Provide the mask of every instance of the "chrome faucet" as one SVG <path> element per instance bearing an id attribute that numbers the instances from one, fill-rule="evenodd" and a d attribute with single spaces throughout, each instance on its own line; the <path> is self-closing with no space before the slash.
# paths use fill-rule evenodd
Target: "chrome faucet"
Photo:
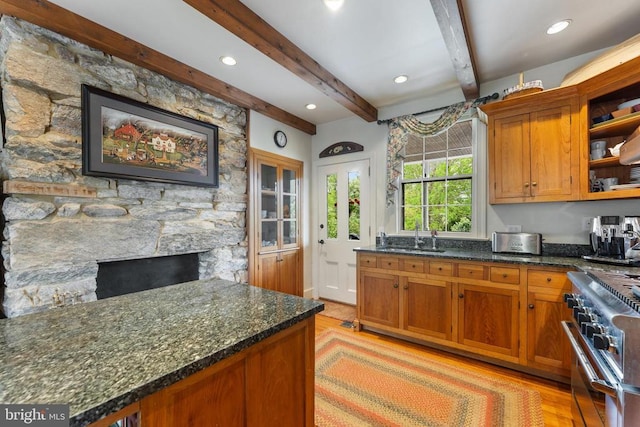
<path id="1" fill-rule="evenodd" d="M 420 224 L 416 223 L 415 228 L 414 247 L 415 249 L 419 249 L 419 244 L 424 243 L 419 237 L 419 233 L 418 235 L 419 229 L 419 225 Z"/>
<path id="2" fill-rule="evenodd" d="M 387 237 L 386 233 L 381 231 L 380 234 L 380 247 L 386 247 L 387 243 Z"/>
<path id="3" fill-rule="evenodd" d="M 437 250 L 437 237 L 438 235 L 437 230 L 433 229 L 435 230 L 431 230 L 432 244 L 432 248 L 433 250 Z"/>

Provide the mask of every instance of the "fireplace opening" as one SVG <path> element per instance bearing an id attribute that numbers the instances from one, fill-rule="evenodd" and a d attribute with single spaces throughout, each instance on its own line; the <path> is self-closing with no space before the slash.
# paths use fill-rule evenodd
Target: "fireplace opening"
<path id="1" fill-rule="evenodd" d="M 150 258 L 127 260 L 98 263 L 97 284 L 96 294 L 98 299 L 102 299 L 185 282 L 199 279 L 199 257 L 197 253 Z"/>

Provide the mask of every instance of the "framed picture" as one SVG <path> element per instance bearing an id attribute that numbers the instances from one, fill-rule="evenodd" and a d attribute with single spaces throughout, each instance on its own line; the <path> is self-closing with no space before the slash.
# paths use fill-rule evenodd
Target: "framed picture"
<path id="1" fill-rule="evenodd" d="M 152 181 L 197 186 L 218 187 L 218 127 L 214 125 L 186 117 L 87 85 L 82 85 L 82 125 L 83 153 L 82 172 L 86 175 Z"/>

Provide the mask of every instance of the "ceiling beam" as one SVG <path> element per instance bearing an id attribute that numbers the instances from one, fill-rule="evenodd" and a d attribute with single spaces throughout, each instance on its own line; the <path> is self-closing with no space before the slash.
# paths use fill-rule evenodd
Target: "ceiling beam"
<path id="1" fill-rule="evenodd" d="M 249 44 L 313 86 L 329 97 L 366 121 L 371 122 L 377 120 L 377 109 L 342 82 L 251 10 L 238 0 L 183 0 L 224 28 Z"/>
<path id="2" fill-rule="evenodd" d="M 0 0 L 0 14 L 16 17 L 63 35 L 109 54 L 166 76 L 174 80 L 188 85 L 238 106 L 256 111 L 266 116 L 314 136 L 317 130 L 315 125 L 228 84 L 118 33 L 45 0 Z"/>
<path id="3" fill-rule="evenodd" d="M 430 0 L 444 40 L 447 48 L 458 80 L 466 100 L 471 100 L 479 97 L 479 88 L 474 57 L 466 25 L 463 7 L 460 0 Z"/>

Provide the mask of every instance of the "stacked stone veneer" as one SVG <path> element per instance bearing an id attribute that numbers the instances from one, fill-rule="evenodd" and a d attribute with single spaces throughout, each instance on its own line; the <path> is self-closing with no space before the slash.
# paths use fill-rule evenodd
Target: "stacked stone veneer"
<path id="1" fill-rule="evenodd" d="M 3 194 L 4 237 L 2 252 L 4 267 L 3 312 L 9 317 L 51 308 L 54 293 L 80 296 L 82 301 L 95 300 L 97 262 L 199 252 L 200 260 L 199 275 L 201 279 L 217 277 L 238 282 L 247 282 L 247 255 L 245 214 L 247 201 L 246 140 L 246 111 L 212 96 L 29 23 L 4 16 L 0 21 L 0 66 L 4 121 L 3 135 L 5 142 L 0 154 L 2 180 L 48 183 L 70 189 L 86 186 L 96 190 L 96 197 L 68 197 L 51 194 Z M 81 87 L 83 83 L 219 126 L 219 189 L 138 181 L 82 176 L 81 103 Z"/>

